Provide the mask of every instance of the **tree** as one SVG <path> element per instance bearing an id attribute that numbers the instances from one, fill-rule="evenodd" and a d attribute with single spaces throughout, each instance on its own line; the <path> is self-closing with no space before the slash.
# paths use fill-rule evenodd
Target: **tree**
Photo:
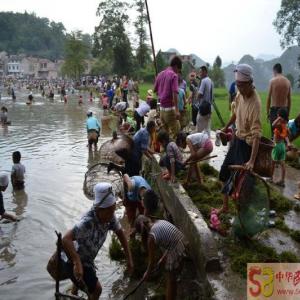
<path id="1" fill-rule="evenodd" d="M 214 86 L 218 88 L 219 87 L 224 87 L 225 85 L 225 80 L 224 71 L 221 69 L 222 65 L 222 61 L 220 57 L 218 56 L 217 56 L 213 64 L 213 66 L 211 70 L 210 71 L 210 77 L 214 83 Z"/>
<path id="2" fill-rule="evenodd" d="M 221 68 L 222 64 L 222 60 L 221 60 L 220 56 L 217 56 L 215 60 L 214 65 L 215 66 L 219 68 Z"/>
<path id="3" fill-rule="evenodd" d="M 273 24 L 276 28 L 277 32 L 281 35 L 282 39 L 281 40 L 281 45 L 283 48 L 292 45 L 296 43 L 300 46 L 300 0 L 282 0 L 280 9 L 277 13 L 276 19 L 274 20 Z"/>
<path id="4" fill-rule="evenodd" d="M 50 22 L 48 18 L 39 18 L 33 13 L 30 14 L 26 12 L 24 14 L 20 13 L 6 12 L 0 12 L 0 52 L 5 51 L 9 54 L 23 54 L 43 57 L 54 60 L 62 58 L 64 53 L 64 46 L 66 38 L 65 28 L 63 24 L 61 23 Z"/>
<path id="5" fill-rule="evenodd" d="M 274 20 L 273 24 L 276 28 L 277 32 L 281 35 L 281 45 L 283 48 L 295 44 L 295 43 L 300 47 L 300 0 L 282 0 L 280 9 L 277 13 L 276 19 Z M 298 64 L 300 68 L 300 55 L 298 58 Z M 298 81 L 298 87 L 300 87 L 300 75 Z"/>
<path id="6" fill-rule="evenodd" d="M 135 0 L 135 6 L 137 10 L 138 14 L 137 20 L 134 22 L 135 30 L 136 33 L 138 38 L 138 45 L 136 51 L 136 59 L 138 64 L 140 68 L 145 68 L 147 64 L 151 61 L 150 54 L 150 50 L 148 44 L 147 45 L 148 37 L 146 28 L 147 20 L 148 22 L 147 17 L 145 10 L 145 1 L 143 0 Z"/>
<path id="7" fill-rule="evenodd" d="M 161 52 L 161 50 L 159 50 L 156 56 L 157 67 L 158 71 L 159 72 L 166 68 L 168 65 L 168 64 L 165 60 Z"/>
<path id="8" fill-rule="evenodd" d="M 112 74 L 112 66 L 110 62 L 109 61 L 105 59 L 101 59 L 101 57 L 99 57 L 93 66 L 91 70 L 91 75 L 108 75 Z"/>
<path id="9" fill-rule="evenodd" d="M 113 67 L 113 71 L 117 73 L 130 74 L 132 67 L 132 51 L 130 41 L 126 32 L 125 27 L 128 23 L 129 17 L 127 14 L 127 10 L 129 6 L 126 1 L 112 0 L 102 0 L 99 4 L 96 15 L 100 17 L 99 25 L 95 29 L 93 54 L 109 61 L 110 61 Z"/>
<path id="10" fill-rule="evenodd" d="M 132 50 L 131 46 L 130 41 L 127 35 L 126 35 L 124 27 L 122 23 L 119 23 L 119 26 L 116 27 L 116 31 L 115 33 L 119 38 L 118 37 L 118 42 L 114 45 L 113 50 L 113 71 L 114 73 L 126 75 L 131 73 L 133 65 L 132 61 L 133 59 Z"/>
<path id="11" fill-rule="evenodd" d="M 82 39 L 82 33 L 79 31 L 75 32 L 72 32 L 67 38 L 65 45 L 65 61 L 62 67 L 62 73 L 67 76 L 74 79 L 79 79 L 86 67 L 85 59 L 87 58 L 88 54 L 88 49 L 86 45 Z"/>

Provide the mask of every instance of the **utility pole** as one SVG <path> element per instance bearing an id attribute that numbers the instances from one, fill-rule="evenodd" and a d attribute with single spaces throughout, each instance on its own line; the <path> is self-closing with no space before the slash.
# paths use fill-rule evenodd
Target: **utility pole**
<path id="1" fill-rule="evenodd" d="M 158 73 L 156 58 L 154 45 L 152 31 L 151 25 L 151 21 L 149 12 L 147 0 L 145 0 L 145 3 L 147 12 L 147 16 L 148 20 L 149 28 L 151 43 L 152 48 L 153 60 L 155 71 L 156 77 Z"/>

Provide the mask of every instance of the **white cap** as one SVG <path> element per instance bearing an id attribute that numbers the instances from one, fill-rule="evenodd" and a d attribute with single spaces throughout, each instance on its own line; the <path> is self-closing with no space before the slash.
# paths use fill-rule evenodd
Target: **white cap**
<path id="1" fill-rule="evenodd" d="M 235 73 L 235 79 L 238 81 L 246 82 L 254 80 L 253 79 L 253 69 L 250 65 L 246 64 L 238 64 L 235 69 L 234 71 Z"/>
<path id="2" fill-rule="evenodd" d="M 2 172 L 0 174 L 0 186 L 2 187 L 6 187 L 8 185 L 9 181 L 8 175 L 6 173 Z"/>
<path id="3" fill-rule="evenodd" d="M 112 185 L 111 184 L 106 182 L 102 182 L 95 185 L 94 190 L 95 199 L 94 202 L 94 207 L 105 208 L 113 206 L 116 202 L 116 200 L 112 189 Z"/>

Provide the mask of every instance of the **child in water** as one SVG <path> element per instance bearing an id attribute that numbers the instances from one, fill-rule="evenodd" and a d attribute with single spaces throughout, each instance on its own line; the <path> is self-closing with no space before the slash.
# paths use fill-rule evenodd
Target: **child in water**
<path id="1" fill-rule="evenodd" d="M 21 190 L 19 189 L 24 189 L 24 181 L 25 167 L 20 162 L 21 158 L 21 154 L 19 151 L 15 151 L 12 155 L 13 164 L 11 172 L 11 181 L 14 189 Z"/>
<path id="2" fill-rule="evenodd" d="M 1 106 L 0 119 L 0 124 L 3 125 L 7 125 L 8 123 L 7 114 L 8 110 L 4 105 L 2 108 Z"/>

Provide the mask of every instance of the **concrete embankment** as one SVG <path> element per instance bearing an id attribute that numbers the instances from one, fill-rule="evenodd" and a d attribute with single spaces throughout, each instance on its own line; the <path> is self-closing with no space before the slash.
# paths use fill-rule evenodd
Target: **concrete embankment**
<path id="1" fill-rule="evenodd" d="M 174 223 L 184 234 L 189 245 L 189 252 L 197 268 L 201 282 L 200 285 L 203 291 L 203 299 L 215 299 L 214 290 L 209 280 L 207 275 L 212 272 L 213 273 L 222 271 L 216 243 L 211 231 L 208 227 L 200 212 L 193 203 L 183 187 L 179 183 L 172 184 L 162 179 L 160 175 L 161 169 L 158 163 L 159 159 L 157 154 L 154 159 L 145 161 L 144 168 L 146 176 L 152 184 L 154 183 L 160 194 L 164 205 L 171 217 Z"/>

